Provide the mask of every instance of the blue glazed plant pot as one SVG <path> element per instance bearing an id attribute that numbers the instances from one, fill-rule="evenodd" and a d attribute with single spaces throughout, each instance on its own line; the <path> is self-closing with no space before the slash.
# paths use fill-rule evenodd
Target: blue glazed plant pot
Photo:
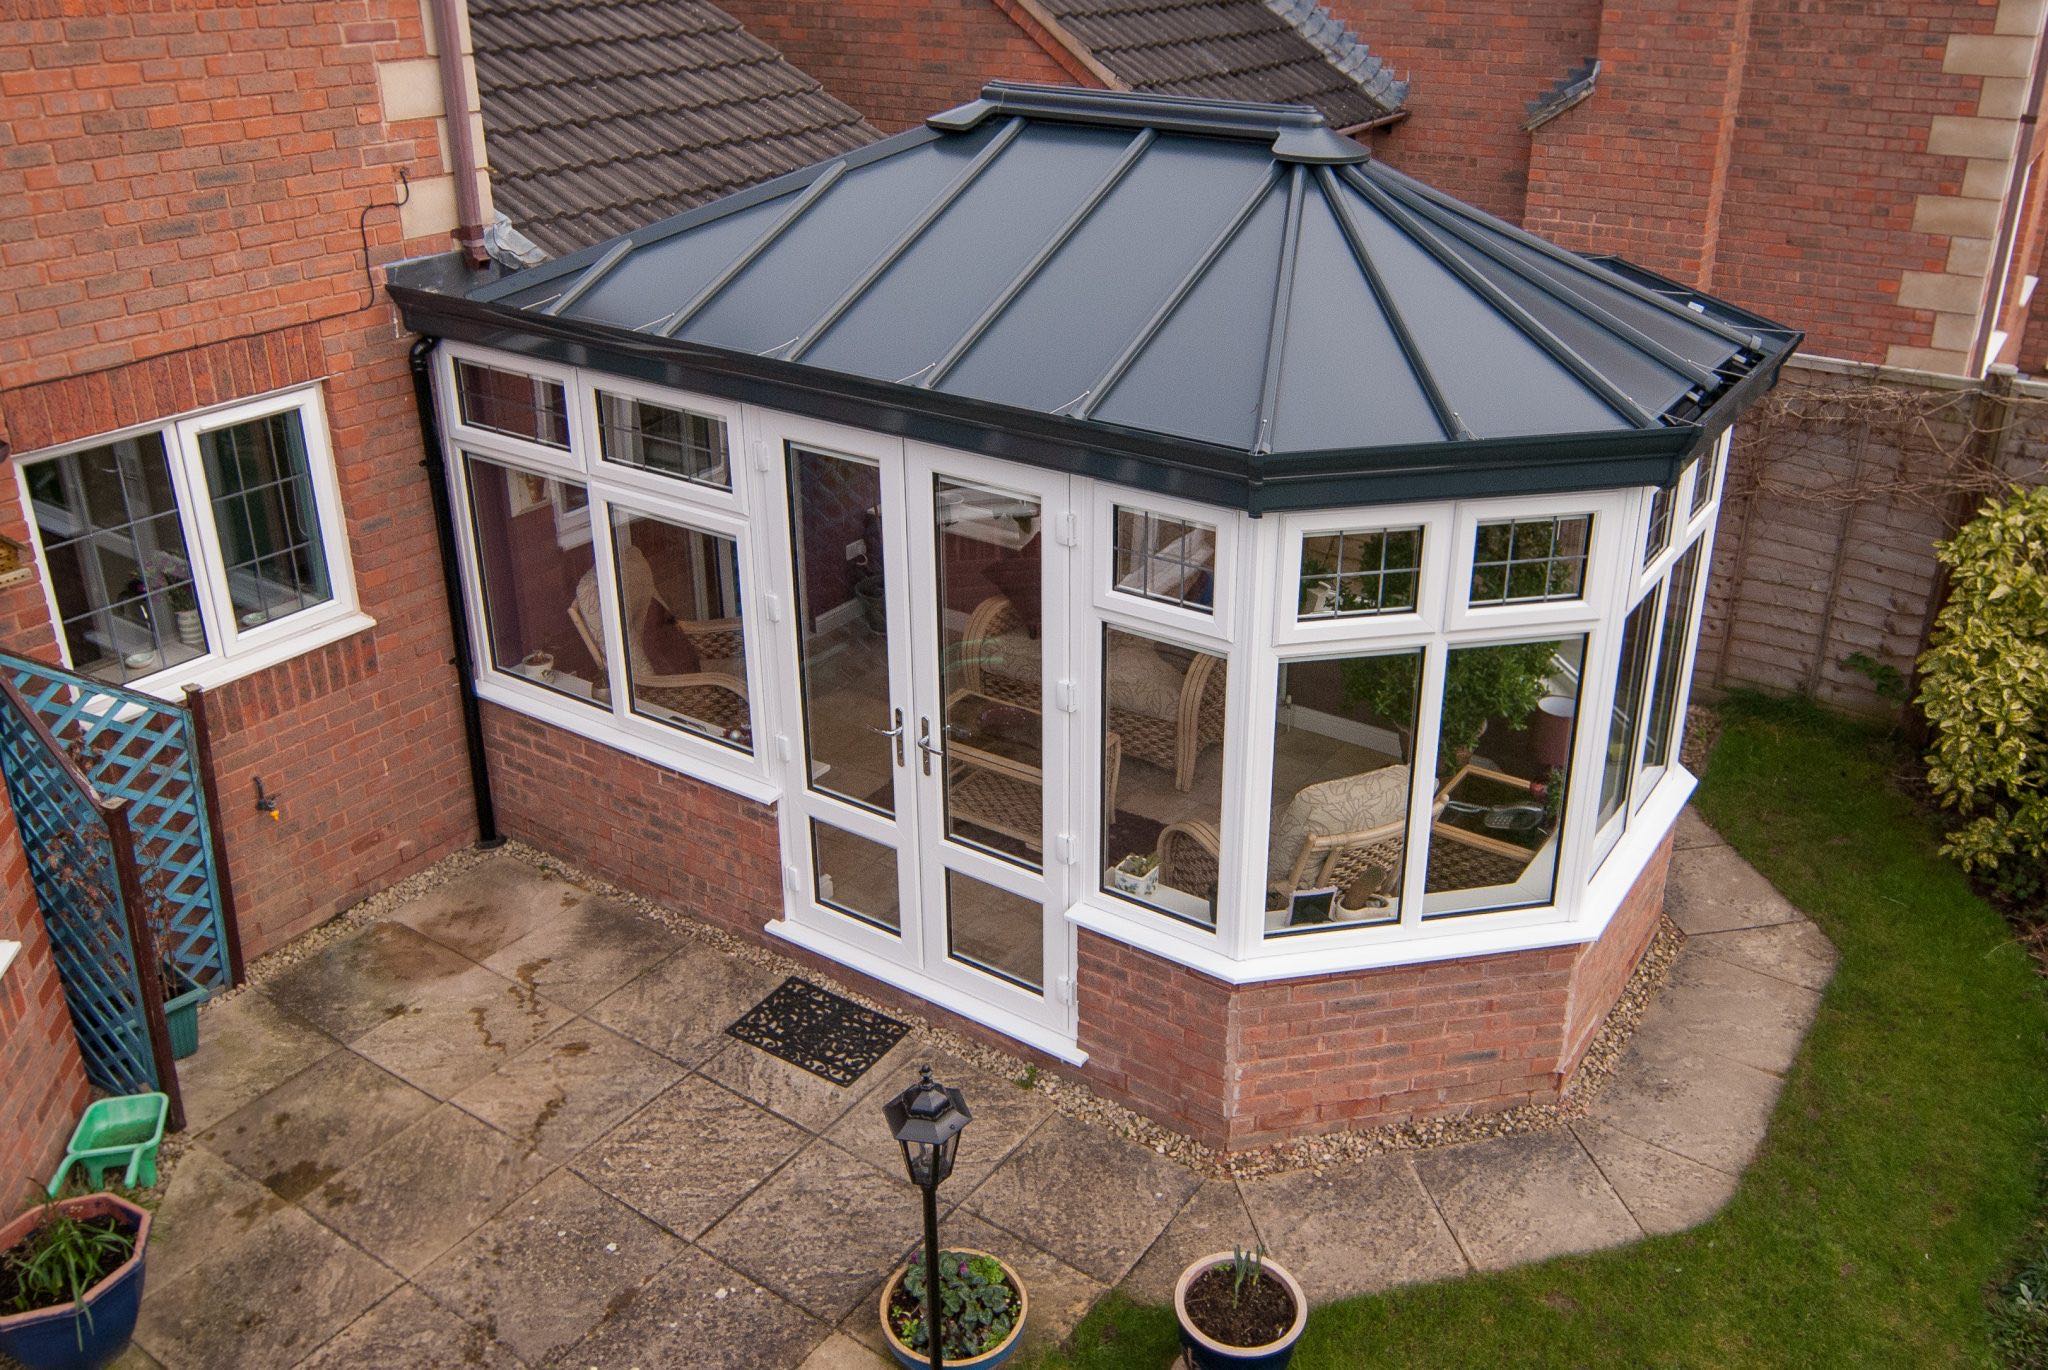
<path id="1" fill-rule="evenodd" d="M 1029 1295 L 1022 1278 L 1009 1262 L 969 1247 L 944 1247 L 944 1251 L 965 1255 L 989 1256 L 1000 1264 L 1018 1294 L 1018 1313 L 1010 1332 L 998 1346 L 966 1360 L 945 1359 L 945 1365 L 951 1370 L 992 1370 L 1008 1362 L 1020 1344 L 1029 1313 Z M 889 1316 L 892 1301 L 908 1267 L 900 1267 L 884 1287 L 880 1296 L 879 1309 L 882 1332 L 893 1358 L 905 1370 L 928 1370 L 929 1356 L 914 1350 L 897 1336 Z"/>
<path id="2" fill-rule="evenodd" d="M 1183 1347 L 1194 1370 L 1283 1370 L 1289 1364 L 1306 1325 L 1308 1304 L 1303 1290 L 1291 1272 L 1269 1258 L 1262 1262 L 1265 1276 L 1280 1279 L 1293 1300 L 1295 1312 L 1292 1324 L 1278 1339 L 1257 1347 L 1230 1346 L 1209 1336 L 1192 1322 L 1186 1306 L 1187 1291 L 1196 1278 L 1216 1266 L 1230 1263 L 1234 1254 L 1225 1250 L 1192 1262 L 1178 1279 L 1174 1293 L 1174 1307 Z"/>
<path id="3" fill-rule="evenodd" d="M 100 1193 L 59 1201 L 58 1208 L 76 1219 L 119 1217 L 134 1237 L 134 1249 L 127 1260 L 85 1293 L 83 1314 L 72 1303 L 0 1317 L 0 1352 L 13 1357 L 29 1370 L 95 1370 L 116 1358 L 129 1343 L 136 1322 L 144 1283 L 145 1256 L 151 1220 L 149 1212 L 116 1195 Z M 41 1220 L 41 1208 L 31 1209 L 0 1229 L 0 1251 L 11 1250 L 33 1234 Z"/>

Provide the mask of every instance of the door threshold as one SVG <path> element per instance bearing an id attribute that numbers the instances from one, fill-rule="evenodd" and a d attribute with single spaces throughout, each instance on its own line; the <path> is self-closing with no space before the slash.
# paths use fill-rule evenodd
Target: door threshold
<path id="1" fill-rule="evenodd" d="M 765 931 L 775 936 L 991 1029 L 1068 1064 L 1080 1067 L 1089 1057 L 1074 1040 L 1024 1018 L 989 1005 L 951 987 L 933 982 L 890 960 L 784 917 L 766 924 Z"/>

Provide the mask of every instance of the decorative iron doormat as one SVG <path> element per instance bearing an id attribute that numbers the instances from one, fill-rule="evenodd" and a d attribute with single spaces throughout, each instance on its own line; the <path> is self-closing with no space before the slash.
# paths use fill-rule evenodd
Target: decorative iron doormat
<path id="1" fill-rule="evenodd" d="M 790 977 L 727 1029 L 728 1034 L 837 1085 L 850 1086 L 887 1053 L 908 1032 L 908 1026 L 798 977 Z"/>

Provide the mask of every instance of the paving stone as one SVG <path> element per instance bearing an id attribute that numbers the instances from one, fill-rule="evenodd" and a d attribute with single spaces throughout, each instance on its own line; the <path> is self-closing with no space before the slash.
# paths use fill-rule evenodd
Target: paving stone
<path id="1" fill-rule="evenodd" d="M 1565 1254 L 1596 1250 L 1641 1238 L 1641 1229 L 1569 1128 L 1502 1138 L 1416 1154 L 1416 1170 L 1468 1258 L 1481 1270 L 1495 1270 Z"/>
<path id="2" fill-rule="evenodd" d="M 561 1364 L 600 1370 L 633 1370 L 645 1366 L 687 1366 L 695 1370 L 741 1370 L 798 1365 L 832 1330 L 824 1323 L 694 1247 L 687 1248 L 645 1285 L 615 1300 L 595 1329 L 561 1356 Z"/>
<path id="3" fill-rule="evenodd" d="M 1686 945 L 1687 955 L 1696 954 L 1724 959 L 1813 991 L 1823 991 L 1832 977 L 1838 958 L 1836 950 L 1824 933 L 1810 920 L 1802 919 L 1770 926 L 1690 937 Z"/>
<path id="4" fill-rule="evenodd" d="M 151 1356 L 138 1344 L 131 1341 L 115 1359 L 108 1363 L 107 1370 L 162 1370 L 161 1363 Z M 0 1362 L 0 1364 L 12 1364 L 12 1362 Z"/>
<path id="5" fill-rule="evenodd" d="M 434 1099 L 352 1052 L 345 1050 L 330 1054 L 202 1134 L 199 1140 L 246 1174 L 258 1179 L 286 1200 L 297 1200 L 435 1107 Z"/>
<path id="6" fill-rule="evenodd" d="M 1702 818 L 1694 807 L 1687 805 L 1681 812 L 1673 831 L 1673 851 L 1681 851 L 1704 847 L 1727 846 L 1726 840 Z"/>
<path id="7" fill-rule="evenodd" d="M 681 1066 L 583 1018 L 573 1018 L 454 1096 L 450 1101 L 552 1159 L 567 1160 L 683 1076 Z"/>
<path id="8" fill-rule="evenodd" d="M 465 1322 L 410 1285 L 406 1284 L 365 1313 L 299 1365 L 299 1370 L 364 1370 L 368 1367 L 403 1367 L 407 1370 L 520 1370 L 518 1359 L 480 1327 Z"/>
<path id="9" fill-rule="evenodd" d="M 1028 1240 L 1094 1278 L 1113 1284 L 1123 1279 L 1200 1185 L 1193 1173 L 1150 1150 L 1063 1115 L 1053 1115 L 970 1197 L 969 1206 L 983 1218 Z"/>
<path id="10" fill-rule="evenodd" d="M 914 1037 L 908 1052 L 888 1058 L 869 1073 L 877 1076 L 890 1066 L 888 1078 L 878 1079 L 861 1106 L 850 1108 L 824 1135 L 840 1146 L 895 1176 L 905 1174 L 902 1152 L 882 1116 L 882 1102 L 916 1081 L 917 1068 L 930 1063 L 937 1081 L 963 1089 L 973 1120 L 961 1140 L 949 1189 L 962 1194 L 974 1189 L 1053 1111 L 1042 1095 L 972 1066 L 951 1053 L 920 1046 Z"/>
<path id="11" fill-rule="evenodd" d="M 1693 953 L 1689 943 L 1674 965 L 1665 984 L 1645 1011 L 1636 1033 L 1646 1053 L 1700 1050 L 1781 1075 L 1794 1062 L 1820 1002 L 1819 993 L 1722 958 Z"/>
<path id="12" fill-rule="evenodd" d="M 899 1089 L 914 1053 L 910 1040 L 901 1042 L 850 1086 L 840 1086 L 747 1043 L 731 1039 L 699 1068 L 702 1074 L 811 1131 L 822 1133 L 857 1103 L 872 1096 L 878 1109 L 884 1083 Z"/>
<path id="13" fill-rule="evenodd" d="M 1667 878 L 1665 912 L 1688 936 L 1791 922 L 1803 915 L 1733 849 L 1724 845 L 1694 848 L 1674 853 Z"/>
<path id="14" fill-rule="evenodd" d="M 415 1283 L 445 1306 L 490 1331 L 523 1359 L 536 1364 L 553 1358 L 586 1335 L 610 1309 L 687 1248 L 680 1241 L 567 1171 L 558 1171 L 416 1276 Z"/>
<path id="15" fill-rule="evenodd" d="M 535 988 L 554 1001 L 581 1011 L 651 968 L 678 949 L 684 939 L 651 918 L 609 898 L 595 897 L 579 904 L 485 959 L 484 964 L 512 979 Z"/>
<path id="16" fill-rule="evenodd" d="M 311 1023 L 344 1042 L 352 1041 L 471 967 L 473 962 L 400 923 L 379 921 L 307 958 L 265 985 L 265 992 Z"/>
<path id="17" fill-rule="evenodd" d="M 694 1239 L 719 1219 L 803 1145 L 808 1137 L 800 1128 L 715 1083 L 692 1074 L 584 1151 L 570 1168 L 606 1192 L 682 1237 Z"/>
<path id="18" fill-rule="evenodd" d="M 529 1148 L 450 1105 L 440 1105 L 419 1122 L 347 1168 L 305 1198 L 305 1206 L 322 1221 L 394 1268 L 411 1275 L 427 1265 L 545 1177 L 552 1165 Z"/>
<path id="19" fill-rule="evenodd" d="M 1295 1274 L 1313 1305 L 1406 1284 L 1439 1280 L 1465 1274 L 1468 1265 L 1420 1180 L 1411 1155 L 1389 1155 L 1326 1168 L 1322 1174 L 1309 1170 L 1242 1181 L 1238 1188 L 1268 1252 Z M 1242 1237 L 1208 1246 L 1207 1251 L 1226 1250 L 1244 1242 Z M 1184 1260 L 1168 1280 L 1167 1291 L 1185 1265 Z M 1207 1252 L 1193 1251 L 1190 1261 Z"/>
<path id="20" fill-rule="evenodd" d="M 168 1370 L 237 1370 L 267 1370 L 295 1363 L 399 1284 L 399 1277 L 296 1208 L 288 1207 L 265 1217 L 243 1242 L 198 1261 L 175 1280 L 149 1286 L 135 1337 Z"/>
<path id="21" fill-rule="evenodd" d="M 1714 1168 L 1735 1174 L 1748 1164 L 1764 1137 L 1781 1085 L 1779 1077 L 1729 1058 L 1687 1048 L 1683 1042 L 1646 1040 L 1641 1027 L 1651 1025 L 1648 1014 L 1613 1076 L 1588 1109 L 1590 1119 Z"/>
<path id="22" fill-rule="evenodd" d="M 843 1332 L 834 1332 L 801 1363 L 799 1370 L 887 1370 L 895 1365 L 893 1359 L 860 1342 Z"/>
<path id="23" fill-rule="evenodd" d="M 242 1173 L 197 1142 L 187 1146 L 170 1170 L 149 1241 L 146 1284 L 152 1290 L 171 1282 L 207 1255 L 224 1252 L 244 1241 L 263 1219 L 285 1207 L 287 1202 L 256 1180 Z"/>
<path id="24" fill-rule="evenodd" d="M 531 989 L 479 966 L 454 978 L 437 993 L 414 1004 L 356 1040 L 352 1049 L 437 1098 L 446 1099 L 532 1045 L 570 1015 Z"/>
<path id="25" fill-rule="evenodd" d="M 594 897 L 588 890 L 533 867 L 511 855 L 503 853 L 393 912 L 392 919 L 479 963 Z"/>
<path id="26" fill-rule="evenodd" d="M 1169 1303 L 1180 1273 L 1192 1262 L 1214 1252 L 1256 1246 L 1260 1236 L 1234 1180 L 1206 1180 L 1201 1185 L 1124 1280 L 1121 1287 L 1137 1301 L 1156 1304 Z"/>
<path id="27" fill-rule="evenodd" d="M 703 1247 L 816 1316 L 836 1323 L 857 1303 L 872 1295 L 921 1234 L 920 1199 L 906 1180 L 892 1179 L 829 1143 L 814 1141 L 698 1240 Z"/>
<path id="28" fill-rule="evenodd" d="M 1688 1229 L 1714 1216 L 1734 1194 L 1737 1178 L 1603 1125 L 1583 1119 L 1571 1125 L 1609 1183 L 1646 1233 L 1657 1235 Z"/>
<path id="29" fill-rule="evenodd" d="M 732 1040 L 724 1035 L 727 1028 L 777 986 L 783 977 L 723 953 L 708 944 L 690 940 L 671 956 L 591 1007 L 587 1016 L 684 1065 L 694 1067 Z"/>
<path id="30" fill-rule="evenodd" d="M 177 1071 L 187 1130 L 204 1130 L 340 1047 L 340 1043 L 259 992 L 247 992 L 216 1006 L 201 1009 L 199 1049 L 177 1065 Z"/>

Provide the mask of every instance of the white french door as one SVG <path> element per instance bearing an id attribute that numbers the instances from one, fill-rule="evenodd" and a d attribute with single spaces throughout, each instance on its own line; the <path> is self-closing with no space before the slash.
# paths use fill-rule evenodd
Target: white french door
<path id="1" fill-rule="evenodd" d="M 1071 869 L 1061 862 L 1076 824 L 1066 762 L 1070 741 L 1069 550 L 1058 533 L 1070 525 L 1066 476 L 781 416 L 764 416 L 771 467 L 780 465 L 784 558 L 773 581 L 784 629 L 777 637 L 788 729 L 775 740 L 785 779 L 782 807 L 789 936 L 1027 1040 L 1071 1037 L 1071 934 L 1064 919 Z"/>

